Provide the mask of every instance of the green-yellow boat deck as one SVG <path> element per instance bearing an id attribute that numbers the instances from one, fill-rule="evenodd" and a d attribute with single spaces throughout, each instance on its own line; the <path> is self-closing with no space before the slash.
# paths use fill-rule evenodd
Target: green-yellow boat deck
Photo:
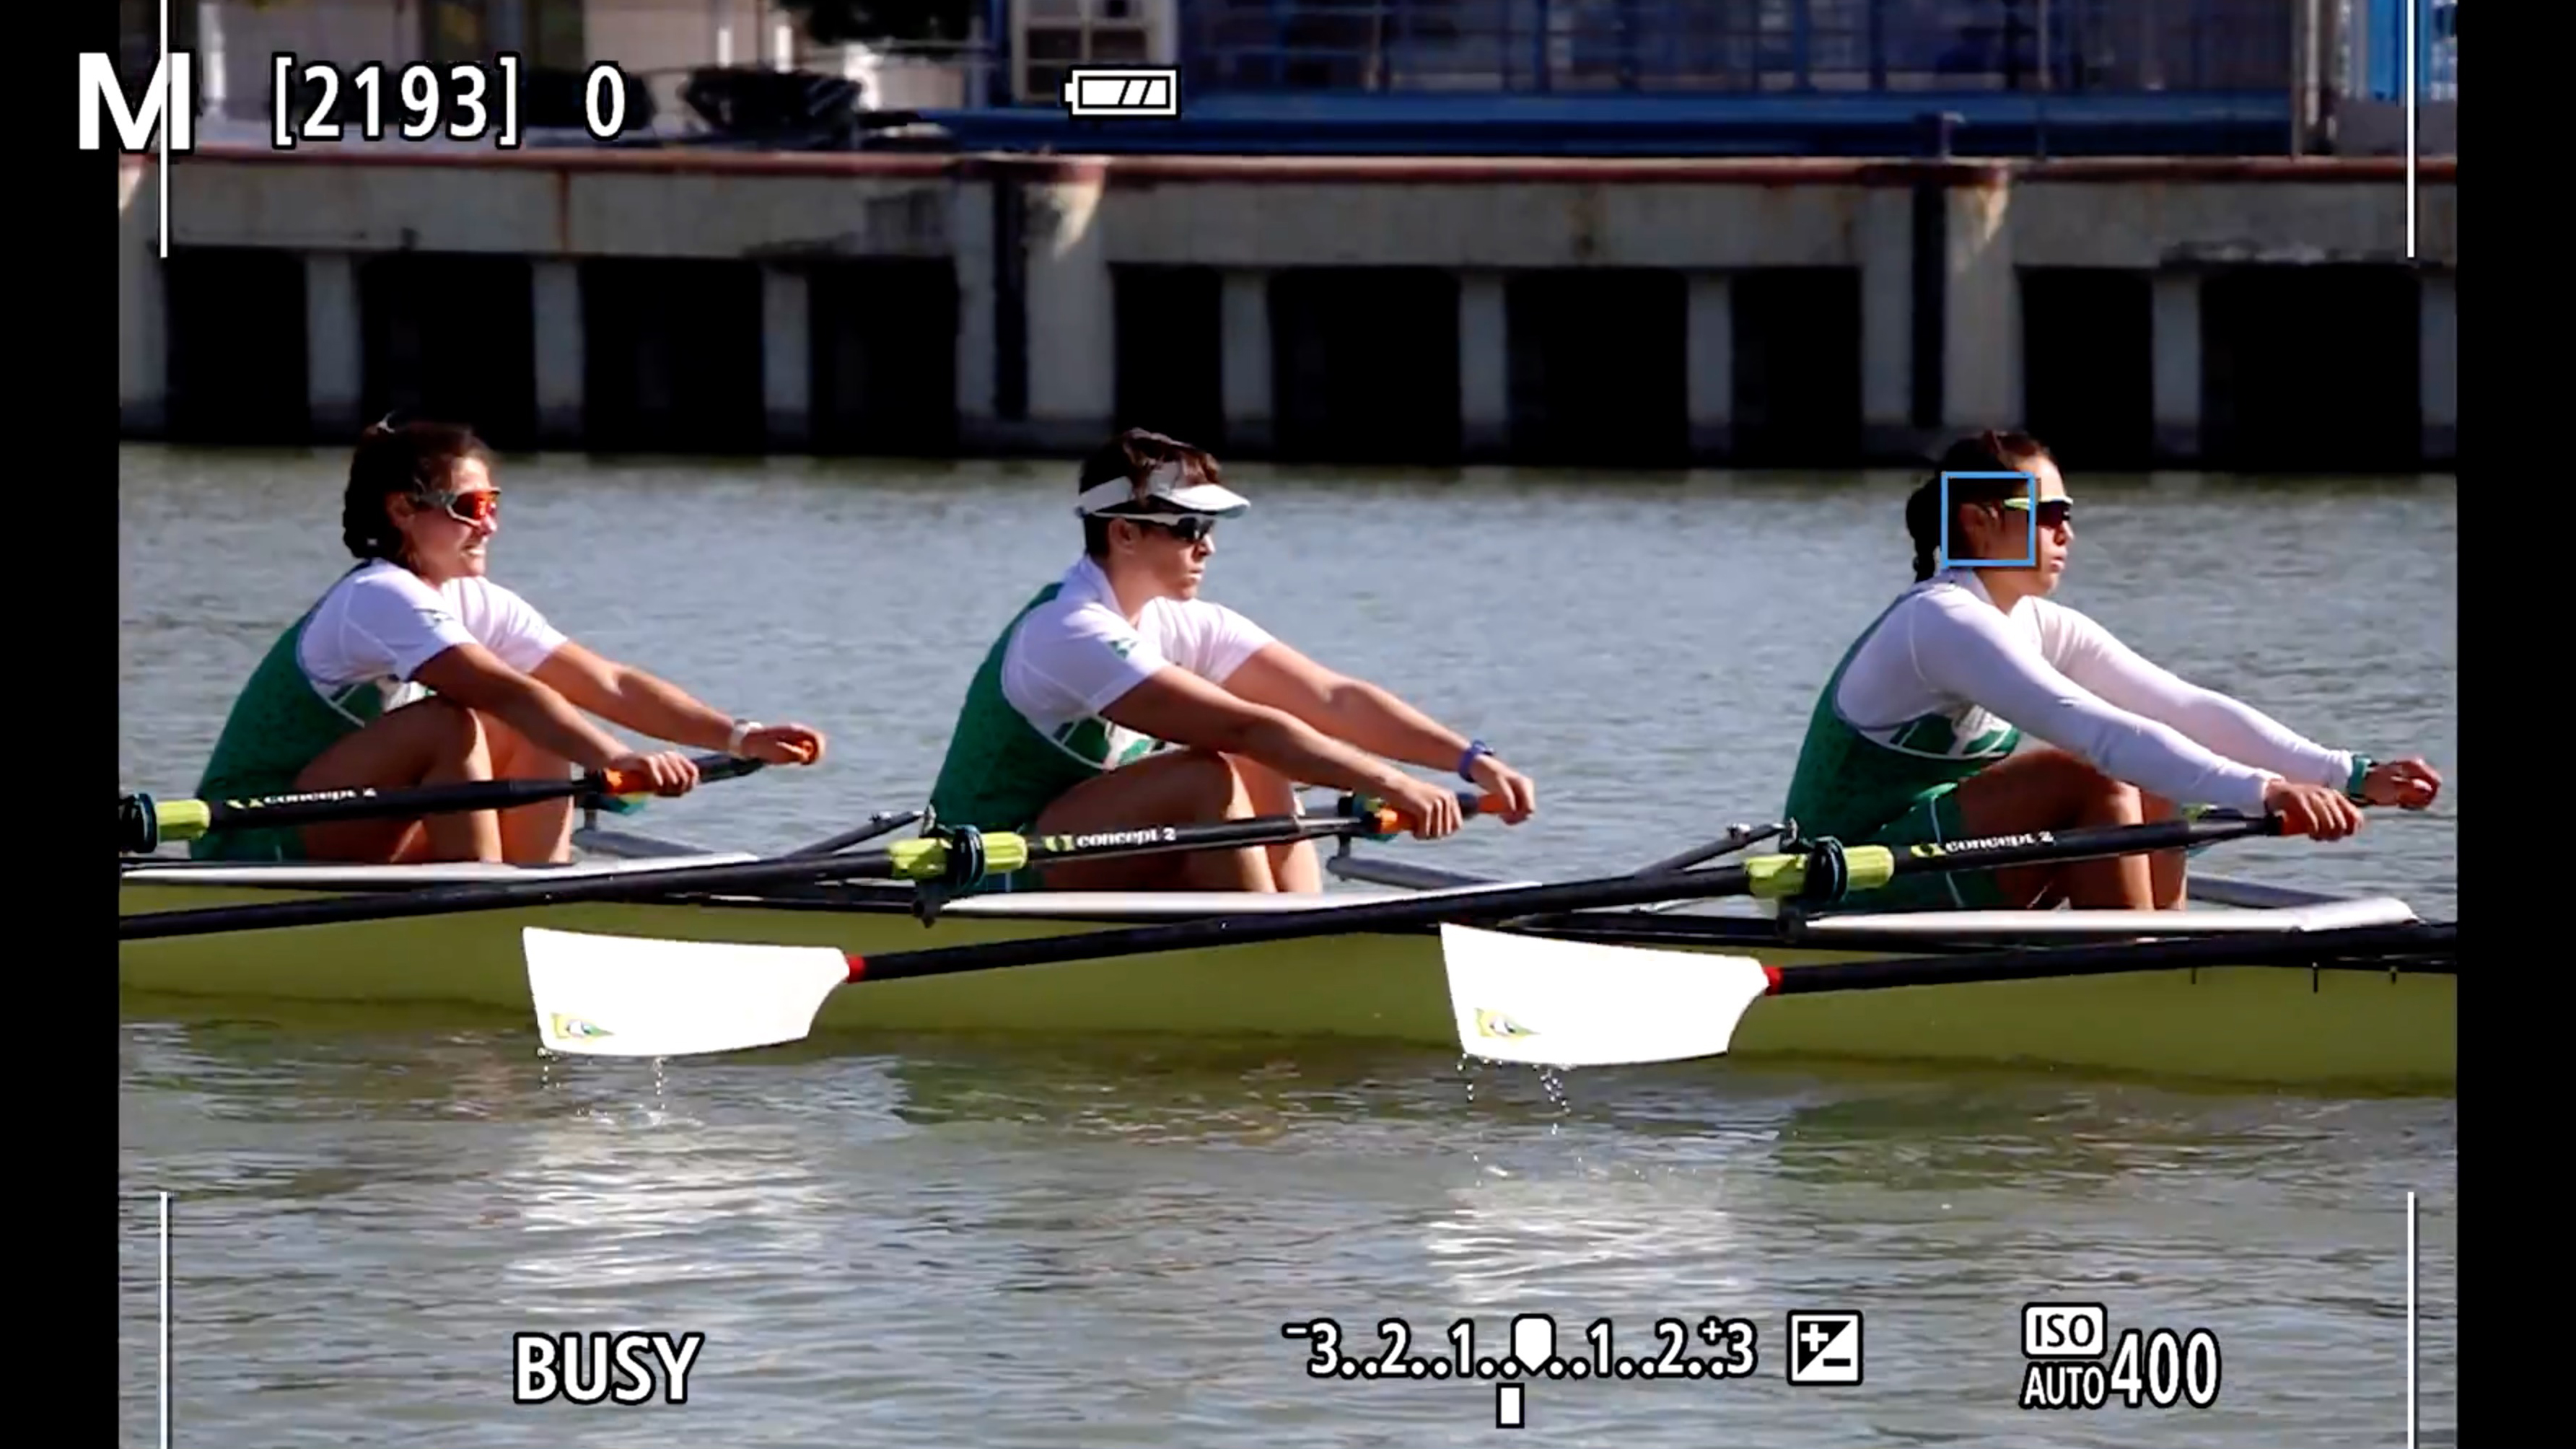
<path id="1" fill-rule="evenodd" d="M 2456 978 L 2448 974 L 2252 966 L 1777 996 L 1756 1002 L 1738 1029 L 1730 1057 L 1747 1061 L 1840 1060 L 2070 1069 L 2082 1072 L 2316 1091 L 2447 1095 L 2456 1089 Z M 526 926 L 687 939 L 829 946 L 866 955 L 1099 928 L 1095 923 L 943 915 L 932 927 L 893 913 L 607 902 L 121 942 L 120 989 L 153 1009 L 239 1016 L 248 1001 L 391 1009 L 432 1007 L 524 1017 L 530 1010 L 519 932 Z M 863 984 L 831 993 L 815 1033 L 916 1032 L 1032 1033 L 1059 1038 L 1142 1032 L 1215 1038 L 1344 1037 L 1457 1049 L 1436 935 L 1361 934 Z M 127 884 L 122 914 L 282 899 L 281 891 Z M 1763 946 L 1740 949 L 1780 968 L 1890 954 Z"/>

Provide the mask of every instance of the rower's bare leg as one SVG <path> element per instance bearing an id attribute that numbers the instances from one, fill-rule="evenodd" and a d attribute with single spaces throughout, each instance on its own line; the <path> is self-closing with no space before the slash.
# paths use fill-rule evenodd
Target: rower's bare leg
<path id="1" fill-rule="evenodd" d="M 499 811 L 502 859 L 514 863 L 563 863 L 571 858 L 570 842 L 576 803 L 570 796 Z M 512 726 L 494 715 L 478 714 L 491 754 L 494 779 L 566 780 L 573 772 L 569 761 L 533 743 Z"/>
<path id="2" fill-rule="evenodd" d="M 1971 836 L 2141 823 L 2145 813 L 2138 789 L 2109 777 L 2077 757 L 2050 747 L 2016 754 L 1963 783 L 1956 792 L 1963 823 Z M 2058 864 L 2005 867 L 1994 871 L 2000 890 L 2017 908 L 2050 909 L 2062 901 L 2078 909 L 2150 909 L 2155 899 L 2150 861 L 2144 856 L 2130 855 Z"/>
<path id="3" fill-rule="evenodd" d="M 400 707 L 332 745 L 305 767 L 294 784 L 297 790 L 360 788 L 396 789 L 486 781 L 493 778 L 491 753 L 476 712 L 435 697 Z M 499 861 L 502 857 L 500 828 L 492 811 L 438 813 L 415 820 L 348 820 L 307 825 L 301 831 L 305 852 L 311 860 L 362 863 L 414 863 L 430 861 Z"/>
<path id="4" fill-rule="evenodd" d="M 1228 756 L 1187 749 L 1146 759 L 1086 780 L 1053 801 L 1032 825 L 1037 833 L 1075 833 L 1162 824 L 1201 824 L 1248 817 L 1254 813 L 1243 781 Z M 1251 847 L 1231 850 L 1204 850 L 1060 864 L 1042 868 L 1041 881 L 1050 890 L 1203 890 L 1270 891 L 1277 889 L 1266 849 Z"/>
<path id="5" fill-rule="evenodd" d="M 2151 895 L 2157 909 L 2180 909 L 2185 903 L 2187 863 L 2186 852 L 2178 849 L 2156 853 L 2148 857 L 2151 879 Z M 2146 822 L 2162 822 L 2178 818 L 2179 812 L 2172 802 L 2150 792 L 2141 792 L 2142 814 Z"/>
<path id="6" fill-rule="evenodd" d="M 1294 783 L 1264 764 L 1239 756 L 1229 756 L 1239 778 L 1243 781 L 1252 816 L 1283 816 L 1295 813 L 1297 802 Z M 1276 890 L 1287 892 L 1319 893 L 1322 888 L 1322 873 L 1316 845 L 1311 841 L 1297 841 L 1265 847 Z"/>

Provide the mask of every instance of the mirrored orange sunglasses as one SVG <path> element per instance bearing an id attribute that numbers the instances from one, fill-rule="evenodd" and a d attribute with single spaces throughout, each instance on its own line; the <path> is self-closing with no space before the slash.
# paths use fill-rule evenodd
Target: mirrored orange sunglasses
<path id="1" fill-rule="evenodd" d="M 419 500 L 424 506 L 440 509 L 459 522 L 471 525 L 484 525 L 496 520 L 500 499 L 500 489 L 484 488 L 458 492 L 454 491 L 422 495 Z"/>

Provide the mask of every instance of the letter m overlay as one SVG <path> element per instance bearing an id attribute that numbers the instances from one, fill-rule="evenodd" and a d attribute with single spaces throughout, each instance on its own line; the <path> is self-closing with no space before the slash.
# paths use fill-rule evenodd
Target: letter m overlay
<path id="1" fill-rule="evenodd" d="M 194 150 L 196 108 L 193 87 L 193 55 L 182 51 L 163 55 L 146 87 L 139 111 L 130 107 L 111 55 L 90 51 L 79 56 L 79 145 L 84 152 L 100 149 L 102 111 L 112 115 L 123 153 L 148 153 L 154 150 L 155 129 L 166 127 L 168 150 L 176 154 Z"/>

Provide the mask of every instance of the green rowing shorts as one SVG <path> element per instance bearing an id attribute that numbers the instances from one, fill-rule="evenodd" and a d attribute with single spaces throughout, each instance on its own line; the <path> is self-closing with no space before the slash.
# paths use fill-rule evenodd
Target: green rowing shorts
<path id="1" fill-rule="evenodd" d="M 1839 911 L 1882 912 L 1937 910 L 1994 910 L 2010 908 L 1990 869 L 1904 876 L 1878 889 L 1851 893 L 1831 908 Z M 1844 842 L 1845 846 L 1865 844 L 1886 846 L 1900 851 L 1910 845 L 1949 842 L 1970 837 L 1961 817 L 1955 786 L 1944 784 L 1920 796 L 1906 812 L 1862 840 Z"/>
<path id="2" fill-rule="evenodd" d="M 306 859 L 300 826 L 267 826 L 212 831 L 189 842 L 189 852 L 192 859 L 238 862 L 299 862 Z"/>

